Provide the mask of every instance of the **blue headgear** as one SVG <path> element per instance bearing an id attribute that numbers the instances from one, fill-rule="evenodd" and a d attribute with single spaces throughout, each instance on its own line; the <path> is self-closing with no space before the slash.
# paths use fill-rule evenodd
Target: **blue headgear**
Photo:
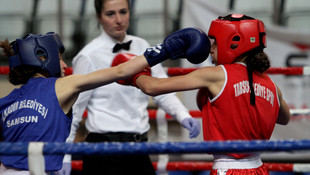
<path id="1" fill-rule="evenodd" d="M 59 57 L 59 52 L 63 53 L 65 49 L 57 33 L 50 32 L 45 35 L 37 34 L 30 34 L 21 39 L 16 39 L 16 41 L 12 42 L 11 45 L 14 51 L 14 55 L 9 58 L 9 63 L 10 69 L 14 68 L 21 65 L 25 65 L 38 67 L 48 72 L 50 77 L 59 77 L 61 72 Z M 39 58 L 40 56 L 44 56 L 46 59 L 41 61 Z"/>

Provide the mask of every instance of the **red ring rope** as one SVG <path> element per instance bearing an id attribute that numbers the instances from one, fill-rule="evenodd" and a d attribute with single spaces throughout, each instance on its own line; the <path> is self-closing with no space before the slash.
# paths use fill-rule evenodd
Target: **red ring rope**
<path id="1" fill-rule="evenodd" d="M 268 74 L 275 74 L 292 75 L 303 75 L 304 73 L 304 67 L 288 67 L 284 68 L 278 67 L 272 67 L 274 68 L 270 68 L 265 72 Z M 189 73 L 199 68 L 187 68 L 169 67 L 171 68 L 167 68 L 167 73 L 169 76 L 173 76 L 182 75 Z"/>
<path id="2" fill-rule="evenodd" d="M 197 110 L 192 110 L 188 112 L 191 114 L 190 115 L 195 118 L 201 118 L 202 115 L 201 111 Z M 149 118 L 152 119 L 156 119 L 157 109 L 150 109 L 148 110 L 149 116 Z M 172 117 L 168 114 L 166 114 L 166 119 L 172 119 Z M 84 113 L 84 114 L 88 115 L 85 113 Z"/>
<path id="3" fill-rule="evenodd" d="M 167 165 L 166 170 L 171 171 L 200 171 L 211 170 L 213 165 L 212 162 L 168 162 Z M 288 172 L 292 172 L 295 170 L 293 169 L 294 165 L 293 163 L 264 163 L 264 164 L 269 171 L 277 171 Z M 82 167 L 83 161 L 81 160 L 75 160 L 71 162 L 72 164 L 72 170 L 80 171 L 84 168 Z M 157 162 L 153 162 L 153 165 L 156 170 L 157 168 Z"/>
<path id="4" fill-rule="evenodd" d="M 293 114 L 296 115 L 292 120 L 299 120 L 306 119 L 310 119 L 310 118 L 309 114 L 304 113 L 304 115 L 301 111 L 300 114 Z M 190 110 L 189 112 L 192 117 L 195 118 L 201 118 L 202 116 L 202 112 L 198 110 Z M 157 109 L 148 109 L 149 118 L 152 119 L 156 119 L 157 113 Z M 166 113 L 165 116 L 166 119 L 173 119 L 170 115 Z M 83 114 L 83 117 L 87 117 L 87 111 L 85 110 Z"/>
<path id="5" fill-rule="evenodd" d="M 278 67 L 272 67 L 274 68 L 269 68 L 266 72 L 266 73 L 271 74 L 275 74 L 292 75 L 304 75 L 304 67 L 288 67 L 284 68 Z M 183 75 L 191 72 L 199 68 L 186 68 L 174 67 L 170 67 L 168 68 L 167 69 L 167 74 L 170 76 Z M 9 72 L 9 67 L 5 66 L 0 66 L 0 74 L 8 74 Z M 66 70 L 66 75 L 71 75 L 73 71 L 72 72 L 72 67 L 68 67 Z"/>
<path id="6" fill-rule="evenodd" d="M 0 74 L 1 74 L 5 75 L 9 73 L 9 67 L 1 66 L 0 67 Z"/>

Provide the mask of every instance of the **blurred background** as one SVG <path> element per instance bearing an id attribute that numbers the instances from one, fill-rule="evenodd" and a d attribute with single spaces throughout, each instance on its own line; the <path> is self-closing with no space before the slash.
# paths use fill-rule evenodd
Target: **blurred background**
<path id="1" fill-rule="evenodd" d="M 310 0 L 131 0 L 131 24 L 128 33 L 139 36 L 145 39 L 152 45 L 159 43 L 170 33 L 185 27 L 199 27 L 207 33 L 210 23 L 219 16 L 223 16 L 232 13 L 245 14 L 262 20 L 265 24 L 267 35 L 267 46 L 265 50 L 270 58 L 272 67 L 305 67 L 310 66 Z M 84 45 L 100 34 L 101 30 L 98 26 L 94 8 L 93 0 L 0 0 L 0 40 L 8 39 L 12 41 L 23 36 L 28 33 L 44 34 L 51 31 L 58 32 L 66 48 L 64 59 L 68 66 L 71 66 L 72 59 Z M 308 109 L 310 105 L 310 81 L 309 76 L 289 76 L 280 74 L 270 76 L 281 89 L 285 99 L 292 109 Z M 276 126 L 272 139 L 310 139 L 310 122 L 307 116 L 301 116 L 293 119 L 288 126 Z M 263 155 L 264 160 L 276 162 L 305 162 L 310 163 L 310 155 L 302 153 L 297 154 L 278 153 Z M 189 140 L 187 132 L 174 121 L 168 121 L 168 141 L 202 141 L 202 133 L 198 138 Z M 197 110 L 195 98 L 197 91 L 178 92 L 179 97 L 189 110 Z M 193 65 L 185 61 L 167 61 L 163 63 L 164 67 L 191 67 L 212 66 L 211 58 L 199 65 Z M 0 75 L 0 97 L 5 96 L 15 87 L 8 83 L 6 75 Z M 170 160 L 211 160 L 207 155 L 174 155 L 169 157 Z M 151 121 L 150 141 L 159 141 L 156 121 Z M 8 60 L 0 52 L 0 66 L 8 66 Z M 150 108 L 157 108 L 150 100 Z M 154 160 L 160 159 L 154 156 Z"/>
<path id="2" fill-rule="evenodd" d="M 159 43 L 166 35 L 183 27 L 190 25 L 201 27 L 207 32 L 210 21 L 219 15 L 225 15 L 231 12 L 238 13 L 243 13 L 261 19 L 268 26 L 275 26 L 293 30 L 296 32 L 309 32 L 310 24 L 310 4 L 308 0 L 204 0 L 137 0 L 131 0 L 131 23 L 129 33 L 145 38 L 151 45 Z M 72 58 L 82 47 L 100 33 L 95 15 L 93 0 L 0 0 L 0 40 L 6 38 L 10 41 L 23 36 L 28 33 L 45 33 L 51 31 L 59 33 L 66 47 L 66 51 L 65 55 L 69 65 Z M 1 59 L 1 63 L 5 64 L 6 60 Z"/>

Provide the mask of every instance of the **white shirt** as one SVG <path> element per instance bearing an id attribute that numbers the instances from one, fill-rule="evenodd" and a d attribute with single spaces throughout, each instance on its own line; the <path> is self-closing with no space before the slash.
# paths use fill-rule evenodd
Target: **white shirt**
<path id="1" fill-rule="evenodd" d="M 111 83 L 111 84 L 81 93 L 73 108 L 73 124 L 71 129 L 71 133 L 67 141 L 73 141 L 77 127 L 82 118 L 83 113 L 87 108 L 88 114 L 85 126 L 89 132 L 101 133 L 112 132 L 122 132 L 139 133 L 141 134 L 148 131 L 150 127 L 149 122 L 149 118 L 147 108 L 149 101 L 149 97 L 136 87 L 120 85 L 116 83 Z M 110 37 L 103 31 L 100 36 L 97 37 L 84 47 L 73 60 L 73 74 L 86 74 L 97 70 L 111 67 L 112 61 L 117 53 L 112 53 L 112 50 L 117 41 Z M 154 97 L 153 96 L 154 103 L 170 115 L 180 122 L 185 118 L 191 117 L 188 111 L 178 98 L 177 98 L 175 93 L 171 93 Z M 130 53 L 141 56 L 149 45 L 144 39 L 127 34 L 123 42 L 132 41 L 129 51 L 125 50 L 118 51 L 118 53 Z M 162 66 L 159 64 L 152 67 L 151 70 L 152 76 L 161 78 L 168 77 Z"/>

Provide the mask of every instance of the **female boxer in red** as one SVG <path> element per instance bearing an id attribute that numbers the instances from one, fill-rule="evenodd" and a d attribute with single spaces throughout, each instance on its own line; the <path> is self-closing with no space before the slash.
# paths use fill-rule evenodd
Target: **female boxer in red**
<path id="1" fill-rule="evenodd" d="M 243 15 L 232 14 L 212 21 L 208 35 L 214 41 L 211 47 L 210 53 L 216 66 L 212 67 L 205 67 L 192 72 L 186 75 L 159 79 L 152 77 L 143 75 L 134 80 L 134 84 L 144 92 L 150 95 L 157 95 L 177 91 L 199 89 L 198 105 L 202 111 L 203 115 L 203 128 L 204 140 L 209 141 L 238 140 L 269 140 L 276 123 L 284 125 L 288 123 L 290 118 L 289 108 L 283 98 L 280 90 L 277 86 L 264 72 L 271 66 L 267 56 L 263 51 L 266 46 L 265 38 L 266 34 L 263 22 L 257 19 Z M 231 154 L 214 155 L 214 162 L 211 174 L 269 174 L 263 165 L 259 154 Z"/>

